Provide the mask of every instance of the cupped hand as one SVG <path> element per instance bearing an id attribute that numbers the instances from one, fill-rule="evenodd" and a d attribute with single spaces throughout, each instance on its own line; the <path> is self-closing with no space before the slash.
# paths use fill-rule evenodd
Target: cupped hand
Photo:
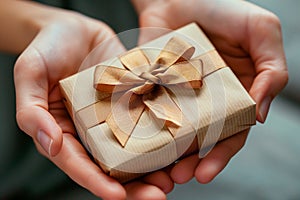
<path id="1" fill-rule="evenodd" d="M 173 183 L 168 175 L 164 171 L 159 171 L 147 176 L 143 179 L 128 184 L 124 186 L 112 178 L 104 174 L 98 166 L 92 162 L 85 150 L 75 137 L 76 137 L 74 126 L 62 102 L 62 97 L 59 90 L 58 81 L 72 74 L 78 72 L 80 65 L 89 52 L 95 47 L 106 40 L 110 39 L 109 45 L 104 48 L 99 61 L 104 60 L 121 53 L 124 49 L 111 29 L 103 23 L 76 13 L 52 8 L 45 11 L 43 6 L 43 13 L 40 18 L 32 22 L 31 27 L 37 27 L 36 34 L 33 39 L 17 60 L 14 73 L 17 105 L 17 118 L 18 124 L 22 130 L 32 137 L 40 153 L 47 157 L 53 162 L 75 181 L 96 195 L 105 199 L 150 199 L 166 199 L 165 193 L 169 192 L 173 187 Z M 33 9 L 40 9 L 39 4 L 33 4 Z"/>
<path id="2" fill-rule="evenodd" d="M 192 22 L 196 22 L 204 31 L 212 42 L 222 57 L 231 68 L 238 78 L 257 104 L 257 120 L 263 123 L 266 119 L 271 102 L 278 93 L 283 89 L 286 84 L 288 79 L 288 75 L 283 46 L 281 29 L 279 19 L 272 13 L 264 9 L 245 1 L 233 0 L 204 0 L 196 1 L 192 0 L 184 1 L 177 0 L 163 1 L 159 0 L 151 1 L 144 1 L 132 0 L 139 15 L 140 27 L 158 27 L 171 29 L 175 29 Z M 226 166 L 229 161 L 242 147 L 246 140 L 249 129 L 217 144 L 211 152 L 204 158 L 200 161 L 198 155 L 193 155 L 181 161 L 171 170 L 170 174 L 173 180 L 177 183 L 182 183 L 186 182 L 195 176 L 199 182 L 206 183 L 212 180 Z M 139 42 L 143 43 L 159 36 L 160 32 L 141 31 Z"/>

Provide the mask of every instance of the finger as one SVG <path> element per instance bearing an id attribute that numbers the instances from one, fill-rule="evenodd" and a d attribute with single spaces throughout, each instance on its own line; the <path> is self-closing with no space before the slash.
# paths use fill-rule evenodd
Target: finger
<path id="1" fill-rule="evenodd" d="M 181 159 L 173 164 L 173 166 L 169 166 L 168 172 L 175 183 L 182 184 L 187 182 L 193 178 L 195 170 L 199 162 L 199 156 L 195 154 L 194 154 L 195 149 L 198 149 L 198 144 L 197 140 L 194 140 L 193 142 L 187 150 L 182 156 L 182 159 Z"/>
<path id="2" fill-rule="evenodd" d="M 164 192 L 159 188 L 156 186 L 149 184 L 137 181 L 133 182 L 132 182 L 125 185 L 125 187 L 127 194 L 127 200 L 150 200 L 148 199 L 155 200 L 166 200 L 166 196 Z"/>
<path id="3" fill-rule="evenodd" d="M 48 80 L 46 67 L 39 53 L 33 47 L 29 47 L 18 59 L 15 65 L 14 77 L 16 92 L 17 114 L 17 120 L 19 127 L 33 138 L 38 141 L 50 157 L 56 155 L 61 147 L 62 143 L 62 133 L 60 128 L 57 124 L 55 120 L 48 111 Z"/>
<path id="4" fill-rule="evenodd" d="M 246 130 L 231 137 L 217 144 L 208 155 L 201 160 L 195 171 L 195 176 L 198 182 L 203 183 L 207 183 L 213 180 L 215 176 L 216 176 L 223 170 L 230 160 L 243 146 L 246 140 L 249 130 Z"/>
<path id="5" fill-rule="evenodd" d="M 154 13 L 148 12 L 144 13 L 142 13 L 139 17 L 140 34 L 139 35 L 138 41 L 138 45 L 141 45 L 158 37 L 167 33 L 171 31 L 171 28 L 165 19 L 160 16 L 157 15 L 157 12 L 152 12 Z"/>
<path id="6" fill-rule="evenodd" d="M 175 183 L 182 184 L 183 184 L 191 180 L 194 176 L 194 172 L 199 162 L 199 158 L 198 155 L 192 155 L 188 157 L 181 160 L 177 163 L 176 164 L 171 171 L 170 175 Z"/>
<path id="7" fill-rule="evenodd" d="M 126 193 L 122 185 L 112 178 L 103 173 L 101 169 L 94 163 L 91 160 L 85 151 L 80 143 L 70 134 L 63 134 L 63 144 L 60 152 L 54 157 L 48 158 L 53 162 L 69 176 L 73 180 L 83 187 L 90 191 L 97 196 L 106 199 L 125 199 Z M 45 153 L 37 143 L 38 148 L 40 149 L 41 153 L 45 154 Z"/>
<path id="8" fill-rule="evenodd" d="M 153 185 L 159 188 L 166 194 L 172 191 L 174 187 L 174 184 L 171 178 L 166 172 L 162 171 L 157 171 L 148 175 L 143 178 L 143 181 L 148 184 Z"/>
<path id="9" fill-rule="evenodd" d="M 257 104 L 257 118 L 260 122 L 264 122 L 266 118 L 271 102 L 276 95 L 282 90 L 287 83 L 288 75 L 285 56 L 284 53 L 280 23 L 279 19 L 273 14 L 269 12 L 265 11 L 260 14 L 250 17 L 250 21 L 248 29 L 249 31 L 249 51 L 251 56 L 254 61 L 257 75 L 254 80 L 253 84 L 249 92 Z"/>
<path id="10" fill-rule="evenodd" d="M 170 175 L 175 183 L 182 184 L 183 184 L 189 181 L 194 177 L 194 173 L 197 166 L 200 160 L 199 159 L 198 155 L 192 155 L 179 161 L 172 169 Z"/>

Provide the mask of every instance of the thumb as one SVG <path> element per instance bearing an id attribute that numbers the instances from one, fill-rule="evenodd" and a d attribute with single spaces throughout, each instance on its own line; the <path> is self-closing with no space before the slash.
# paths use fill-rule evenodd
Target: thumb
<path id="1" fill-rule="evenodd" d="M 257 120 L 263 123 L 266 119 L 271 103 L 275 96 L 283 89 L 287 82 L 288 78 L 288 74 L 287 70 L 275 70 L 274 67 L 269 67 L 269 68 L 265 66 L 266 69 L 258 74 L 254 80 L 253 84 L 249 92 L 252 97 L 257 104 L 256 112 L 257 114 Z"/>
<path id="2" fill-rule="evenodd" d="M 55 156 L 59 152 L 62 145 L 62 130 L 56 122 L 52 115 L 48 111 L 48 78 L 46 66 L 41 55 L 39 53 L 33 46 L 29 46 L 18 59 L 15 65 L 14 72 L 14 77 L 16 93 L 17 114 L 16 115 L 19 127 L 26 133 L 34 139 L 38 141 L 45 151 L 51 156 Z"/>
<path id="3" fill-rule="evenodd" d="M 280 22 L 278 18 L 271 13 L 267 13 L 257 18 L 253 18 L 253 22 L 248 24 L 250 24 L 248 28 L 249 32 L 247 35 L 249 35 L 249 46 L 250 54 L 253 60 L 255 65 L 255 69 L 257 74 L 254 80 L 249 92 L 257 104 L 256 112 L 257 114 L 257 120 L 263 123 L 266 119 L 270 105 L 275 96 L 284 88 L 288 81 L 288 73 L 285 55 L 284 50 Z M 258 20 L 261 23 L 257 23 Z"/>

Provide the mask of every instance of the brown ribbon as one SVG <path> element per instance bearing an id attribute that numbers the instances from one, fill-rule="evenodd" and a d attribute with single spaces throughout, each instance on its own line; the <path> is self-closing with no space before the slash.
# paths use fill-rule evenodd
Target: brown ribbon
<path id="1" fill-rule="evenodd" d="M 177 37 L 173 37 L 167 43 L 153 64 L 151 64 L 142 49 L 136 48 L 119 57 L 120 60 L 125 69 L 111 66 L 97 66 L 94 75 L 94 86 L 99 92 L 111 93 L 110 99 L 112 102 L 112 107 L 110 112 L 106 118 L 106 122 L 122 146 L 126 146 L 125 145 L 138 122 L 140 117 L 146 108 L 158 119 L 165 120 L 165 125 L 174 137 L 177 129 L 181 126 L 183 121 L 183 115 L 180 108 L 170 96 L 167 88 L 174 86 L 186 89 L 197 89 L 202 87 L 202 71 L 203 64 L 201 59 L 191 59 L 195 49 L 192 45 Z"/>

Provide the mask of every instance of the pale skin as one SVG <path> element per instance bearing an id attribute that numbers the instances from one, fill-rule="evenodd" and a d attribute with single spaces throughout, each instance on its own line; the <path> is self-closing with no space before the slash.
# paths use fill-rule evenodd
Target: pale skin
<path id="1" fill-rule="evenodd" d="M 204 158 L 200 160 L 196 154 L 192 155 L 169 167 L 127 184 L 123 185 L 104 174 L 98 166 L 91 161 L 84 149 L 75 137 L 75 130 L 62 102 L 58 86 L 58 80 L 77 72 L 82 61 L 94 47 L 115 34 L 108 26 L 101 22 L 76 13 L 25 1 L 0 1 L 0 23 L 5 29 L 1 30 L 0 39 L 0 50 L 15 53 L 21 53 L 15 65 L 14 73 L 17 103 L 17 120 L 20 127 L 23 131 L 32 137 L 39 152 L 48 158 L 76 182 L 98 196 L 104 199 L 166 199 L 166 194 L 172 190 L 175 183 L 184 183 L 195 177 L 200 183 L 209 183 L 226 166 L 229 161 L 244 145 L 248 130 L 217 144 L 213 150 Z M 261 122 L 265 121 L 271 101 L 280 92 L 287 82 L 288 78 L 287 68 L 284 54 L 279 19 L 273 14 L 247 2 L 235 0 L 192 0 L 146 1 L 132 0 L 138 13 L 141 27 L 153 26 L 174 29 L 194 21 L 201 26 L 218 50 L 221 55 L 233 70 L 257 104 L 257 120 Z M 117 39 L 107 47 L 106 54 L 100 59 L 106 59 L 125 50 Z M 140 44 L 157 36 L 153 32 L 151 35 L 142 32 L 139 38 Z"/>

